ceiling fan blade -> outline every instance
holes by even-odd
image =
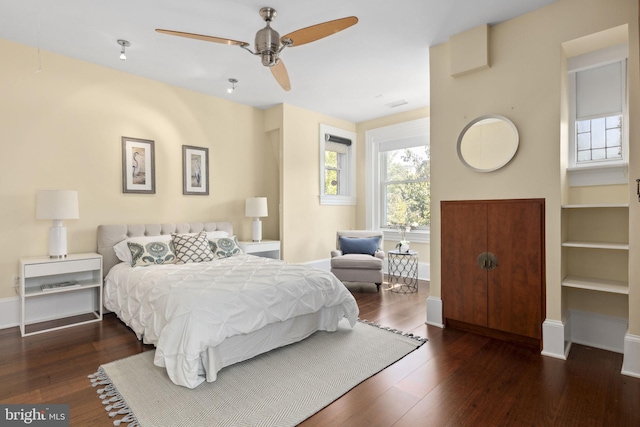
[[[358,22],[358,18],[354,16],[351,16],[318,24],[298,30],[281,37],[281,40],[286,39],[290,39],[294,42],[292,47],[303,45],[320,39],[329,36],[352,26]]]
[[[276,80],[285,91],[290,91],[291,87],[289,78],[288,73],[284,64],[281,58],[276,65],[269,67],[273,75]]]
[[[248,45],[248,43],[239,41],[211,36],[197,34],[177,31],[162,29],[156,29],[155,31],[160,33],[188,38],[205,41],[218,43],[230,45]]]

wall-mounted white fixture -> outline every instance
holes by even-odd
[[[238,82],[238,80],[234,78],[229,78],[228,80],[231,85],[227,90],[228,93],[233,93],[235,89]]]
[[[37,194],[36,219],[49,219],[53,220],[53,225],[49,230],[49,254],[50,258],[66,258],[67,254],[67,232],[62,223],[63,219],[79,219],[78,195],[76,190],[38,190]]]
[[[247,198],[245,205],[245,216],[254,218],[252,225],[252,240],[259,243],[262,239],[262,224],[260,218],[268,216],[267,197],[254,197],[252,198]]]
[[[124,60],[128,59],[127,58],[125,50],[127,46],[128,48],[131,44],[129,41],[121,39],[117,40],[117,42],[121,47],[120,57],[119,58],[124,61]]]

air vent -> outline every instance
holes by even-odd
[[[393,108],[407,104],[409,103],[406,100],[402,99],[403,100],[399,100],[389,103],[385,104],[386,107]]]

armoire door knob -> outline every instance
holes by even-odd
[[[498,266],[498,262],[497,257],[492,253],[488,252],[484,252],[479,255],[477,259],[477,263],[482,269],[487,270],[492,270]]]

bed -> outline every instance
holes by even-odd
[[[172,233],[181,235],[206,234],[211,242],[224,235],[234,238],[231,222],[128,225],[100,225],[98,229],[98,252],[102,255],[105,274],[104,297],[105,307],[116,314],[144,343],[156,345],[154,364],[166,368],[169,378],[178,385],[194,389],[204,381],[213,382],[222,368],[276,348],[302,340],[318,330],[335,331],[340,320],[346,317],[353,328],[358,316],[358,307],[352,295],[332,273],[303,265],[289,264],[282,261],[243,254],[223,256],[207,262],[172,263],[132,267],[129,259],[121,262],[123,244],[140,240],[169,240]]]

